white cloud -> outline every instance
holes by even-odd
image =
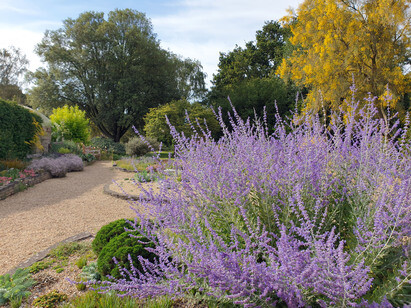
[[[185,0],[167,1],[168,11],[148,16],[152,21],[154,30],[158,35],[162,46],[181,56],[199,60],[208,76],[208,86],[212,85],[210,81],[217,70],[219,52],[227,52],[233,49],[236,44],[243,46],[247,42],[255,39],[255,32],[261,29],[265,21],[272,20],[277,20],[286,15],[286,9],[290,6],[296,8],[303,0],[290,0],[286,1],[272,0]],[[34,2],[23,0],[1,0],[0,12],[14,11],[22,15],[30,13],[38,18],[23,18],[21,23],[14,27],[0,22],[0,49],[12,45],[21,49],[27,56],[30,62],[30,71],[44,65],[33,51],[35,47],[41,40],[46,29],[56,29],[62,26],[62,18],[56,16],[66,11],[61,9],[55,14],[42,10],[38,7],[32,7]],[[72,3],[67,11],[80,4]],[[91,10],[85,6],[82,10]],[[77,16],[68,16],[74,18]]]
[[[7,48],[10,46],[14,46],[21,49],[26,56],[29,61],[29,69],[34,70],[43,65],[39,57],[34,53],[34,49],[36,45],[40,42],[43,36],[43,33],[24,29],[8,29],[0,26],[0,48]]]
[[[280,1],[254,0],[214,0],[210,1],[198,0],[185,0],[173,3],[172,13],[162,16],[156,16],[152,18],[154,28],[162,42],[162,46],[169,48],[173,52],[192,58],[200,60],[210,80],[217,71],[219,52],[227,52],[233,49],[235,45],[244,46],[247,41],[255,40],[255,32],[261,29],[265,21],[278,20],[287,14],[286,10],[291,6],[295,9],[302,0],[294,0],[286,2]]]

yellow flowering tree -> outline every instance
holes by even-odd
[[[296,12],[292,12],[282,20],[290,27],[293,35],[290,40],[293,49],[289,57],[284,59],[277,72],[284,78],[290,78],[300,85],[304,85],[310,89],[307,99],[307,108],[319,109],[321,100],[320,96],[332,109],[344,104],[343,100],[350,96],[350,88],[354,78],[357,90],[357,97],[363,97],[370,93],[379,97],[386,96],[387,84],[392,94],[392,103],[401,112],[408,107],[403,105],[407,95],[411,89],[409,66],[410,62],[410,21],[409,0],[305,0],[298,8]],[[379,100],[380,113],[384,116],[384,102]]]

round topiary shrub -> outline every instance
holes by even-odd
[[[147,242],[147,238],[139,238],[131,237],[130,234],[138,236],[139,232],[133,231],[135,232],[125,232],[111,239],[108,244],[104,246],[99,255],[97,262],[98,272],[104,275],[110,275],[116,278],[123,278],[118,267],[114,262],[113,257],[118,261],[118,265],[124,268],[130,269],[131,268],[128,257],[130,255],[135,268],[141,271],[142,269],[140,262],[138,261],[138,257],[140,256],[153,262],[156,257],[155,254],[146,250],[147,247],[154,248],[154,243],[143,244],[139,241]]]
[[[104,226],[100,229],[96,235],[96,236],[92,243],[92,248],[93,250],[96,254],[98,256],[103,248],[108,244],[111,239],[125,232],[125,228],[130,228],[130,224],[124,219],[120,219],[115,221],[114,221]]]

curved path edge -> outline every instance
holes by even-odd
[[[88,232],[82,232],[78,234],[67,238],[59,242],[54,244],[46,249],[38,253],[37,253],[25,261],[21,263],[6,273],[6,274],[13,275],[16,271],[17,269],[21,268],[25,268],[30,266],[37,262],[38,262],[44,259],[49,255],[51,251],[60,245],[66,243],[76,242],[79,241],[94,237],[94,235]]]

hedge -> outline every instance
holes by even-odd
[[[42,119],[37,115],[22,107],[12,102],[8,102],[0,99],[0,159],[15,159],[13,158],[24,159],[31,151],[32,147],[31,143],[36,135],[37,129],[34,122],[42,123]]]

